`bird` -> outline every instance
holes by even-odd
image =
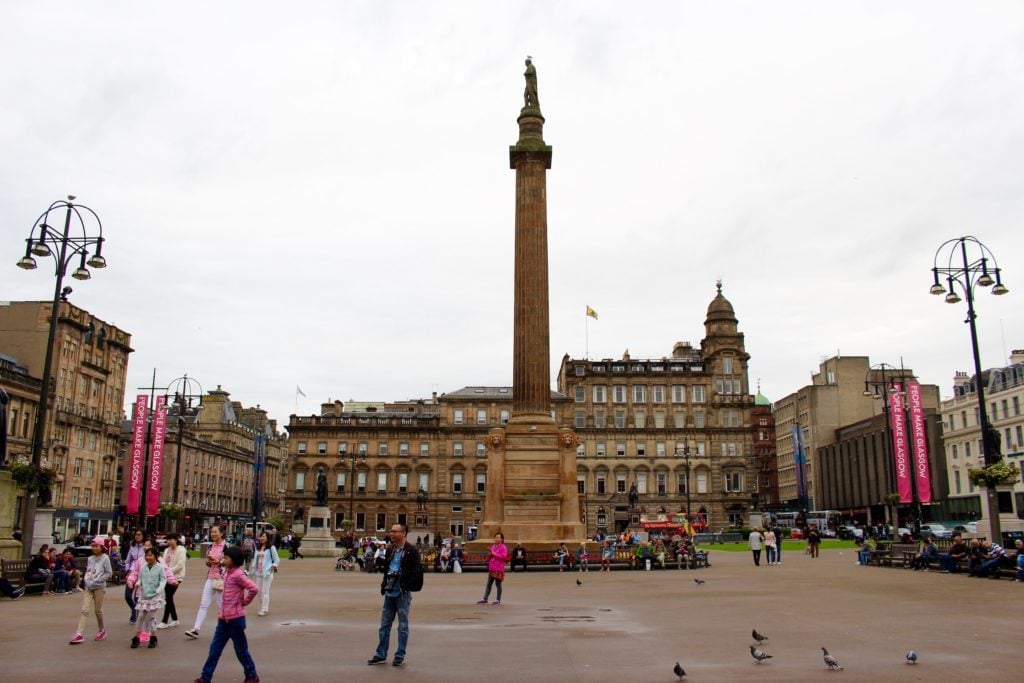
[[[581,581],[577,578],[576,580],[576,584],[577,586],[581,586],[583,585]]]
[[[907,652],[906,656],[906,660],[907,664],[916,664],[918,657],[917,653],[912,650]]]
[[[750,646],[750,652],[752,657],[759,663],[765,660],[772,658],[773,656],[765,653],[759,650],[755,646]]]
[[[673,669],[674,674],[677,675],[678,679],[681,680],[686,676],[686,672],[684,670],[681,666],[677,661]]]
[[[698,585],[703,585],[705,584],[705,580],[699,579],[694,579],[694,582]]]
[[[757,641],[759,644],[764,642],[764,641],[768,640],[767,636],[761,635],[763,634],[758,633],[756,629],[752,629],[752,635],[753,639]]]
[[[830,670],[838,670],[840,671],[844,669],[838,662],[835,657],[829,654],[829,653],[825,647],[822,647],[821,649],[823,653],[823,660]]]

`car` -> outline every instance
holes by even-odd
[[[940,539],[950,539],[954,532],[943,525],[938,523],[922,524],[920,528],[920,533],[922,537],[929,536]]]
[[[953,527],[953,532],[958,534],[969,533],[977,533],[977,523],[973,522],[969,522],[965,524],[960,524]]]

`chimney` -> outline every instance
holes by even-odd
[[[1016,349],[1011,351],[1010,358],[1010,364],[1012,365],[1024,363],[1024,349]]]

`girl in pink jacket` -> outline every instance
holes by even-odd
[[[493,604],[501,605],[502,587],[505,571],[505,565],[509,557],[509,553],[502,533],[498,532],[495,537],[495,543],[490,547],[488,557],[488,578],[483,599],[476,604],[487,604],[492,587],[496,582],[496,599]]]

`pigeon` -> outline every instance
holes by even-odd
[[[577,586],[581,586],[583,585],[581,581],[578,579],[576,579],[576,584]]]
[[[769,639],[767,637],[757,632],[757,630],[753,628],[752,633],[753,639],[759,643],[759,644]]]
[[[752,657],[759,663],[765,660],[772,658],[773,656],[765,653],[759,650],[755,646],[750,646],[750,652]]]
[[[907,664],[916,664],[918,657],[917,653],[912,650],[907,652],[906,656],[906,660]]]
[[[673,668],[674,675],[677,675],[678,679],[681,680],[686,676],[686,673],[679,663],[678,661]]]
[[[821,649],[823,653],[823,659],[828,668],[833,671],[838,670],[840,671],[844,669],[833,656],[829,654],[826,648],[822,647]]]
[[[694,582],[698,585],[703,585],[705,584],[705,580],[699,579],[694,579]]]

